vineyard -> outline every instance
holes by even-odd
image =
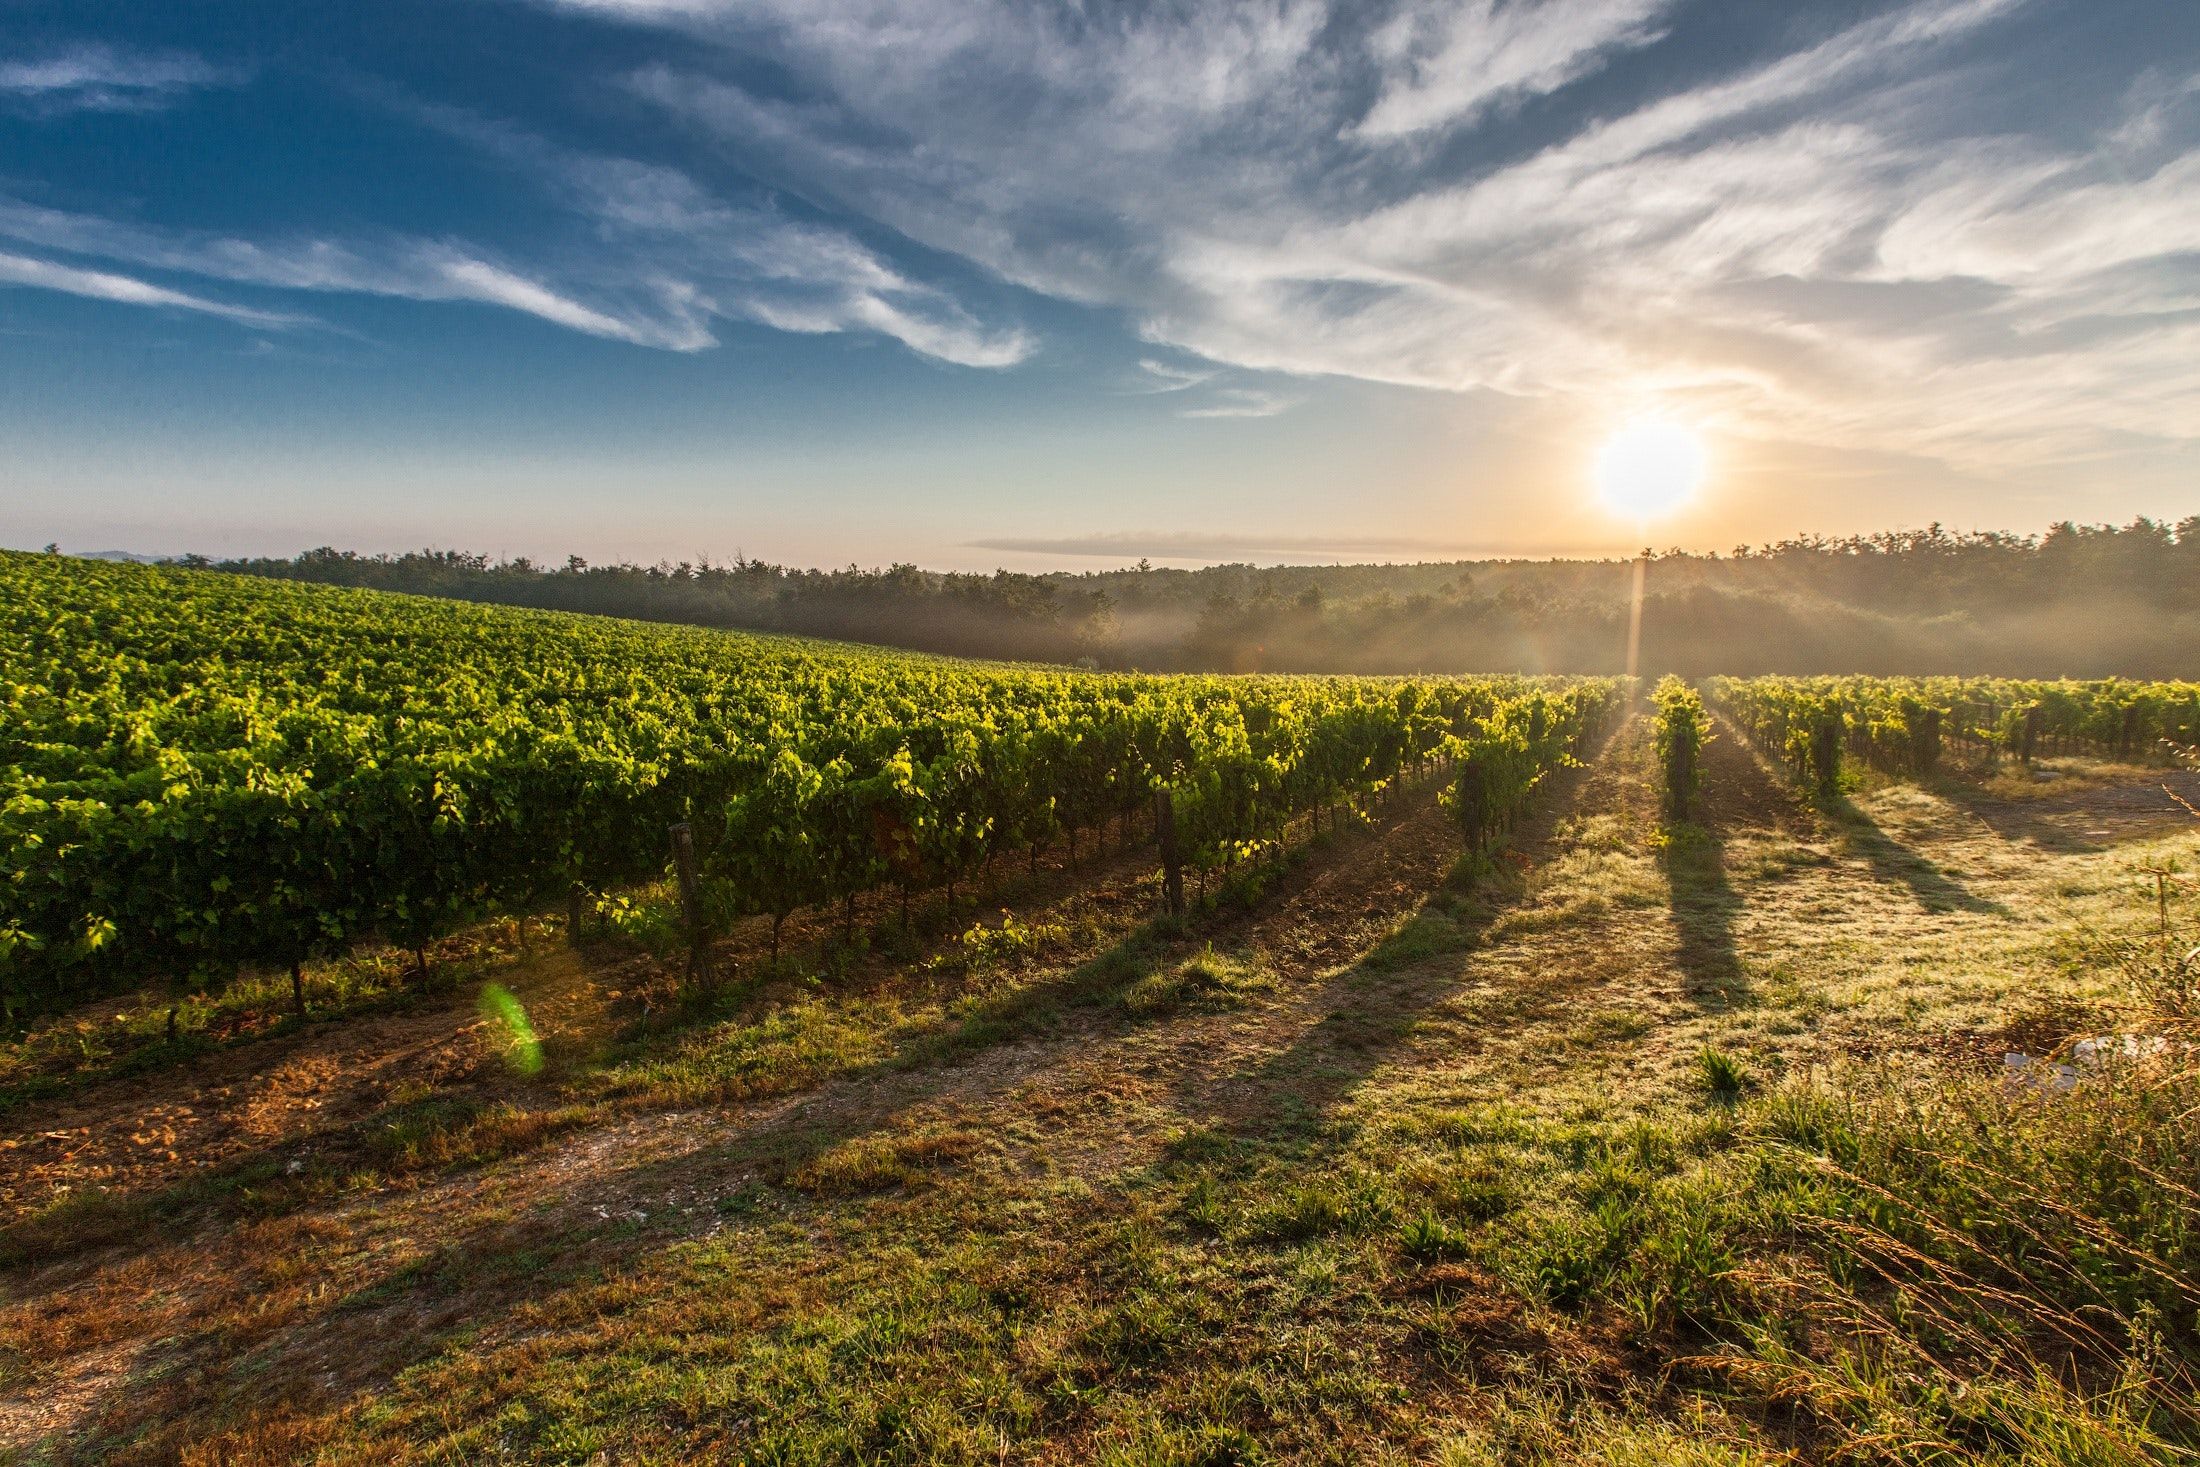
[[[1440,771],[1470,851],[1499,839],[1540,779],[1607,724],[1621,701],[1618,680],[1139,677],[959,663],[843,647],[15,553],[0,559],[0,674],[10,714],[0,740],[1,997],[10,1013],[38,1012],[129,983],[198,990],[252,968],[282,971],[374,939],[419,953],[433,938],[488,914],[582,901],[665,873],[675,847],[690,852],[688,922],[697,940],[734,921],[833,907],[881,889],[954,891],[1009,855],[1108,839],[1157,838],[1179,901],[1184,879],[1270,854],[1294,820],[1379,794],[1404,775]]]
[[[2042,681],[1956,677],[1709,678],[1707,694],[1754,742],[1785,763],[1806,783],[1825,791],[1836,786],[1844,754],[1889,775],[1930,777],[1951,755],[1988,770],[2006,760],[2029,767],[2036,758],[2076,755],[2127,762],[2166,763],[2200,742],[2200,684],[2188,682]]]
[[[193,571],[0,557],[6,881],[0,950],[0,1460],[134,1462],[684,1461],[1234,1463],[2131,1464],[2188,1460],[2200,1441],[2200,917],[2196,685],[1878,678],[1610,679],[1147,676],[990,664]]]

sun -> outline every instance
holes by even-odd
[[[1687,503],[1698,490],[1704,477],[1706,457],[1702,439],[1690,428],[1663,418],[1642,418],[1631,421],[1614,433],[1600,449],[1595,466],[1595,480],[1600,500],[1612,514],[1641,523],[1670,514]]]

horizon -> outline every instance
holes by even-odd
[[[1819,538],[1831,543],[1943,531],[1952,539],[1994,537],[2034,544],[2065,523],[2081,531],[2126,531],[2145,521],[2175,535],[2181,524],[2142,516],[2127,524],[2060,521],[2035,531],[1979,526],[1957,528],[1935,523],[1922,527],[1899,525],[1837,537],[1801,531],[1772,540],[1726,546],[1641,545],[1630,551],[1550,549],[1542,552],[1460,545],[1459,554],[1386,557],[1370,551],[1359,559],[1317,558],[1311,549],[1304,558],[1250,559],[1238,556],[1192,554],[1181,537],[1095,537],[1092,550],[1061,550],[1036,569],[1023,569],[998,562],[980,567],[931,565],[905,560],[795,562],[735,549],[731,554],[703,551],[597,559],[580,555],[588,568],[690,566],[719,569],[745,562],[802,572],[879,571],[905,563],[926,574],[1070,576],[1137,573],[1141,568],[1193,571],[1218,568],[1315,570],[1404,569],[1457,565],[1568,564],[1625,565],[1645,555],[1651,560],[1686,557],[1719,560]],[[258,560],[295,561],[320,549],[377,559],[444,554],[485,555],[493,568],[524,561],[542,573],[563,569],[573,551],[505,552],[431,543],[369,548],[325,544],[269,554],[213,555],[194,549],[152,552],[123,547],[82,550],[50,540],[37,545],[0,541],[0,550],[26,553],[51,551],[83,559],[168,565],[200,558],[217,564]],[[980,542],[964,548],[987,551],[997,547]],[[1139,560],[1109,560],[1117,555],[1137,555]]]
[[[0,541],[230,556],[465,543],[493,554],[649,560],[683,544],[802,565],[911,562],[945,570],[1076,570],[1113,554],[1182,564],[1627,556],[1646,542],[1703,548],[1913,524],[2176,522],[2200,509],[2200,141],[2200,8],[2061,0],[1927,0],[1779,9],[1708,0],[1057,8],[712,0],[486,0],[303,19],[265,0],[194,14],[137,0],[98,13],[32,0],[0,23],[0,432]],[[1604,457],[1648,422],[1686,436],[1688,481],[1658,503],[1612,493]]]

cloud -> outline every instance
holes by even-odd
[[[478,259],[455,254],[432,260],[433,277],[449,287],[449,298],[475,301],[504,306],[590,335],[682,351],[694,351],[715,344],[711,335],[675,308],[670,324],[639,324],[612,316],[567,298],[540,284]],[[390,290],[425,300],[441,298],[423,283]],[[667,291],[666,304],[676,306],[679,298]]]
[[[1197,0],[1144,10],[1023,6],[1003,0],[578,0],[565,8],[666,31],[665,58],[628,71],[625,86],[779,187],[1048,296],[1122,311],[1145,341],[1224,367],[1607,404],[1647,398],[1732,433],[1936,457],[1970,470],[2200,439],[2200,357],[2193,353],[2196,105],[2174,46],[2155,81],[2120,96],[2074,70],[2055,93],[1996,108],[2048,60],[2012,21],[2045,11],[2045,0],[1925,0],[1838,23],[1829,10],[1790,10],[1772,36],[1668,54],[1685,14],[1679,0],[1484,0],[1321,6],[1282,0]],[[1902,309],[1859,309],[1871,290]]]
[[[303,318],[240,307],[155,285],[135,278],[108,272],[82,269],[19,255],[0,253],[0,284],[35,287],[100,300],[197,312],[262,327],[296,324]]]
[[[531,177],[569,210],[579,237],[534,248],[561,256],[556,269],[528,268],[473,242],[399,235],[343,239],[302,234],[263,239],[148,226],[40,206],[0,194],[0,237],[97,260],[280,291],[362,294],[436,303],[476,303],[512,310],[580,333],[648,348],[694,353],[718,345],[714,322],[734,320],[802,333],[875,332],[933,359],[980,368],[1009,367],[1030,357],[1036,342],[1019,328],[986,326],[942,291],[913,280],[846,231],[787,217],[769,204],[726,204],[678,169],[621,157],[557,148],[525,131],[454,109],[408,106],[400,109]],[[101,271],[50,265],[33,274],[28,260],[9,280],[126,302],[177,306],[257,324],[294,322],[298,317],[228,306]]]
[[[1263,390],[1247,388],[1224,388],[1214,394],[1215,401],[1182,410],[1178,416],[1191,419],[1226,418],[1263,418],[1278,415],[1294,405],[1295,399]]]
[[[236,83],[239,73],[211,65],[199,57],[181,53],[130,53],[99,45],[84,45],[33,59],[0,61],[0,95],[44,111],[149,111],[167,107],[194,90]]]
[[[1373,108],[1349,131],[1364,139],[1394,138],[1467,123],[1505,101],[1552,92],[1598,68],[1612,51],[1647,46],[1663,34],[1654,22],[1673,0],[1545,0],[1541,3],[1470,0],[1463,4],[1418,3],[1408,6],[1368,35],[1369,50],[1385,70],[1386,84]]]
[[[0,196],[0,237],[157,270],[276,290],[373,295],[431,302],[476,302],[518,311],[584,333],[650,347],[694,352],[714,343],[679,289],[661,284],[644,292],[650,299],[621,312],[586,304],[540,281],[484,258],[479,251],[446,242],[395,238],[368,245],[305,237],[265,242],[197,232],[165,230],[47,208]],[[265,312],[216,311],[249,321],[292,320]],[[159,305],[176,303],[117,294],[106,298]]]
[[[1151,358],[1139,360],[1138,367],[1145,376],[1141,384],[1131,390],[1146,393],[1172,393],[1186,390],[1212,380],[1217,374],[1214,369],[1185,367]]]
[[[798,333],[874,332],[924,355],[959,365],[997,369],[1027,360],[1036,343],[1019,329],[985,327],[944,292],[916,281],[843,229],[791,218],[770,202],[731,203],[715,196],[686,171],[641,160],[559,147],[524,130],[456,109],[413,107],[412,115],[530,175],[578,216],[590,222],[603,245],[598,272],[635,274],[674,285],[690,320],[738,319]]]
[[[1142,358],[1137,365],[1142,375],[1128,390],[1132,395],[1164,395],[1199,391],[1175,415],[1188,419],[1260,418],[1274,416],[1296,405],[1298,398],[1262,388],[1215,384],[1224,374],[1221,368],[1184,366],[1152,358]]]

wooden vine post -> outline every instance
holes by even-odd
[[[711,936],[704,912],[696,866],[691,825],[683,821],[670,826],[671,851],[677,879],[684,926],[689,942],[688,979],[706,988],[715,986],[716,976],[710,950]]]
[[[1165,902],[1170,917],[1181,917],[1184,912],[1183,872],[1177,834],[1173,797],[1170,791],[1164,789],[1156,791],[1154,806],[1157,837],[1163,866]]]
[[[584,911],[584,888],[580,882],[576,881],[570,885],[567,897],[567,925],[566,934],[568,945],[576,948],[581,946]]]

